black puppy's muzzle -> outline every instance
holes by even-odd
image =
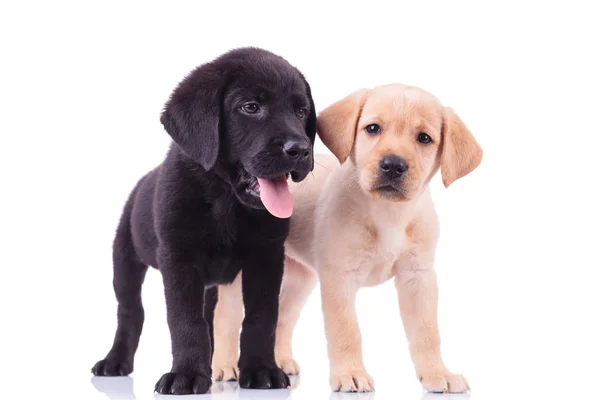
[[[299,160],[306,159],[310,157],[311,149],[310,143],[303,141],[292,140],[287,142],[283,144],[283,149],[286,156],[293,160]]]
[[[293,181],[298,182],[304,179],[313,168],[314,164],[313,159],[313,151],[311,143],[306,140],[291,139],[282,145],[284,156],[291,167],[290,170],[291,177]]]
[[[245,169],[253,176],[268,179],[273,179],[284,174],[291,176],[293,181],[298,182],[304,179],[313,169],[313,148],[308,138],[297,135],[287,135],[286,137],[271,141],[269,144],[263,147],[257,152],[248,152],[248,158],[242,160]]]

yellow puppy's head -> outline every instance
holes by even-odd
[[[323,142],[343,164],[348,157],[357,167],[359,184],[364,191],[374,196],[394,201],[410,200],[419,194],[441,166],[443,184],[447,187],[452,183],[475,169],[482,160],[482,150],[468,129],[452,109],[442,106],[438,99],[419,88],[398,84],[390,84],[368,90],[362,89],[331,105],[319,114],[317,130]]]

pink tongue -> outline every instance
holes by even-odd
[[[260,198],[267,210],[276,217],[281,218],[288,218],[292,215],[293,207],[293,196],[289,190],[287,181],[285,175],[279,177],[274,179],[268,179],[256,178],[260,187]]]

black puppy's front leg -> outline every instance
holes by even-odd
[[[240,370],[239,385],[243,388],[287,388],[290,384],[289,378],[276,364],[274,355],[275,337],[278,315],[280,287],[283,275],[284,259],[283,245],[280,252],[270,249],[263,251],[256,249],[253,253],[252,259],[246,261],[243,268],[242,279],[243,297],[245,313],[240,340],[240,356],[238,365]]]
[[[155,391],[161,394],[203,394],[209,391],[211,385],[210,348],[209,330],[203,314],[204,292],[204,272],[200,263],[175,257],[173,251],[161,250],[159,254],[159,267],[162,273],[167,307],[167,318],[171,336],[173,361],[171,372],[164,374],[156,384]]]

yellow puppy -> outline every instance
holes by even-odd
[[[368,90],[359,90],[327,108],[319,114],[318,131],[321,139],[336,157],[317,156],[314,174],[292,188],[296,200],[289,237],[286,243],[286,267],[282,286],[275,352],[278,364],[290,375],[300,371],[292,356],[292,334],[301,310],[319,277],[330,364],[330,384],[334,391],[373,391],[373,381],[363,365],[360,334],[355,309],[355,296],[360,287],[378,285],[394,277],[403,322],[416,372],[425,389],[435,392],[463,392],[469,389],[465,378],[449,371],[442,360],[437,319],[438,290],[434,268],[434,257],[438,236],[438,223],[428,184],[439,168],[446,187],[478,166],[482,158],[482,150],[465,125],[452,109],[442,106],[436,97],[418,88],[393,83]],[[216,379],[234,379],[242,302],[230,300],[241,296],[239,283],[220,287],[220,298],[227,299],[228,304],[219,303],[215,313],[215,354],[213,360],[213,373]]]

